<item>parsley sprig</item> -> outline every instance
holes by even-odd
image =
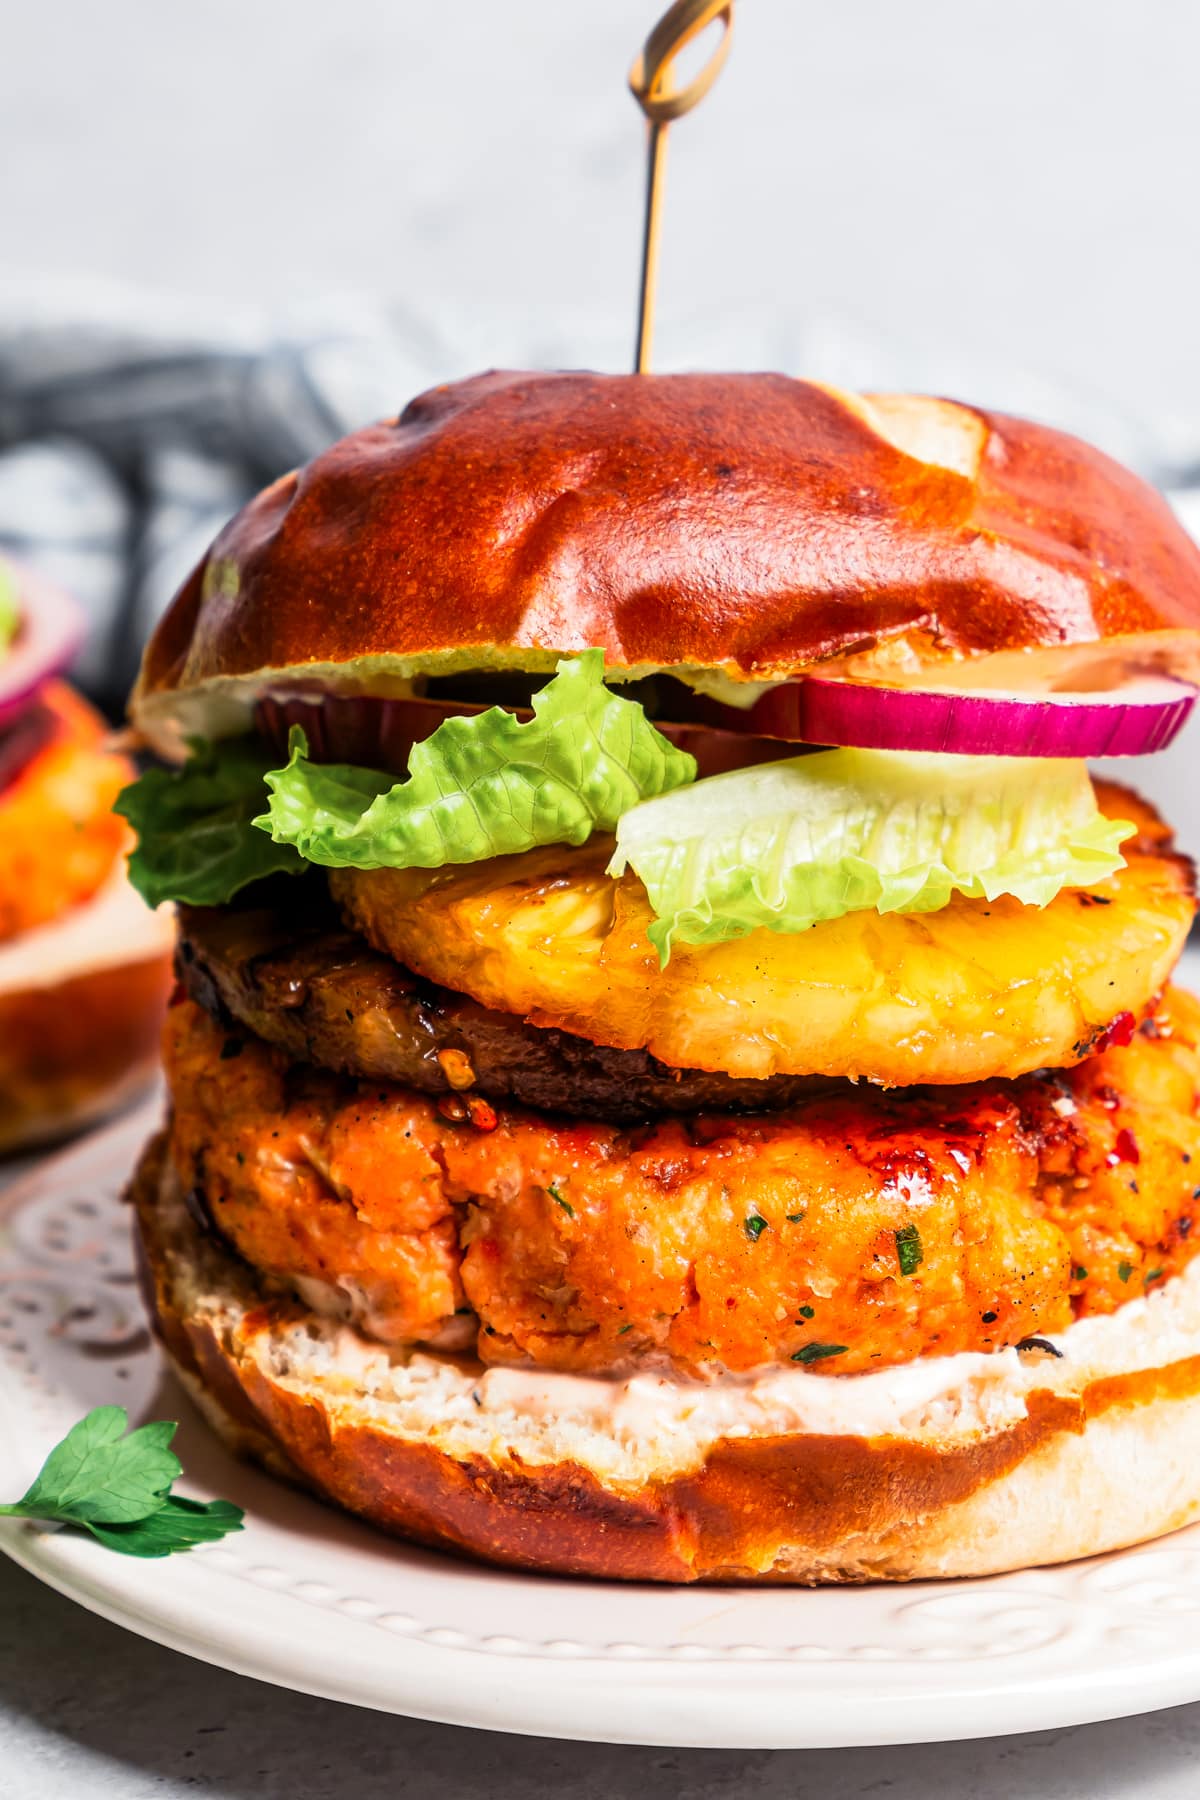
[[[224,1500],[202,1503],[171,1494],[170,1489],[182,1472],[181,1464],[169,1447],[177,1429],[175,1421],[152,1422],[129,1432],[126,1409],[112,1404],[94,1409],[52,1450],[30,1488],[20,1501],[0,1505],[0,1515],[57,1523],[84,1530],[112,1550],[150,1559],[184,1551],[242,1529],[243,1510]]]

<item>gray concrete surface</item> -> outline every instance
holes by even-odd
[[[809,1753],[686,1751],[557,1743],[467,1731],[388,1717],[274,1690],[164,1651],[90,1616],[0,1559],[0,1793],[7,1800],[176,1800],[198,1793],[223,1800],[550,1800],[868,1800],[1195,1800],[1200,1752],[1200,1706],[1084,1729],[952,1745]]]

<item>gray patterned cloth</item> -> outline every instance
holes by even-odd
[[[117,708],[135,672],[139,648],[155,618],[221,524],[260,486],[372,416],[393,410],[436,375],[429,355],[405,353],[379,322],[352,316],[274,333],[253,320],[219,331],[208,321],[172,326],[101,309],[34,320],[6,318],[0,306],[0,547],[71,590],[85,607],[92,629],[76,675],[98,697]]]
[[[101,701],[118,710],[149,627],[220,525],[256,488],[367,419],[391,413],[429,383],[491,363],[623,367],[626,351],[609,322],[563,321],[555,338],[535,337],[519,319],[480,321],[466,316],[435,329],[420,319],[348,304],[280,322],[247,315],[232,322],[181,314],[157,300],[68,289],[49,294],[0,293],[0,546],[74,592],[87,609],[92,631],[77,676]],[[844,326],[818,323],[794,331],[778,315],[750,313],[736,321],[698,317],[675,347],[675,366],[723,366],[735,335],[740,366],[790,367],[856,387],[907,386],[962,393],[1060,423],[1091,437],[1166,487],[1194,528],[1200,525],[1200,428],[1187,421],[1141,422],[1095,396],[1060,392],[1021,371],[966,370],[946,347],[862,343]]]

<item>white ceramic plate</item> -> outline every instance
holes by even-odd
[[[41,1579],[96,1612],[174,1649],[287,1687],[428,1719],[552,1736],[680,1746],[824,1747],[932,1740],[1060,1727],[1163,1707],[1200,1698],[1200,1526],[1138,1551],[980,1582],[817,1591],[661,1588],[567,1581],[496,1572],[396,1543],[238,1464],[218,1446],[166,1374],[145,1327],[120,1189],[155,1115],[152,1107],[44,1165],[9,1195],[0,1215],[0,1497],[21,1494],[48,1449],[90,1405],[119,1399],[135,1417],[181,1417],[178,1446],[195,1495],[230,1497],[248,1509],[245,1533],[164,1563],[125,1559],[75,1535],[0,1521],[0,1547]]]

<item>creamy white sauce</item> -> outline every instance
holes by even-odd
[[[250,730],[257,701],[266,694],[310,699],[323,693],[398,698],[413,695],[422,676],[449,675],[465,670],[524,671],[532,674],[553,675],[560,652],[469,647],[412,658],[384,656],[356,658],[345,664],[316,664],[267,668],[246,676],[216,677],[180,691],[171,690],[133,699],[134,725],[161,755],[182,761],[189,738],[200,736],[216,740]],[[666,672],[703,695],[735,708],[748,709],[781,681],[742,681],[719,669],[642,664],[608,670],[608,677],[615,687]]]
[[[89,900],[55,920],[20,934],[0,947],[0,994],[56,986],[81,974],[153,957],[170,949],[174,936],[174,915],[170,906],[151,911],[127,881],[123,861],[119,861],[104,886]]]
[[[540,1418],[570,1412],[620,1437],[651,1437],[665,1420],[686,1421],[705,1438],[789,1431],[875,1436],[897,1431],[943,1433],[954,1428],[969,1432],[1013,1423],[1025,1415],[1028,1395],[1034,1391],[1072,1392],[1107,1374],[1155,1367],[1200,1352],[1200,1262],[1193,1262],[1184,1273],[1151,1294],[1125,1303],[1116,1313],[1085,1318],[1049,1338],[1062,1356],[1008,1349],[921,1358],[906,1364],[860,1375],[818,1375],[797,1366],[700,1383],[644,1373],[616,1381],[522,1369],[492,1368],[473,1384],[486,1409]]]
[[[720,704],[741,710],[748,710],[765,695],[784,683],[777,681],[750,681],[734,679],[719,669],[681,669],[669,671],[694,691]]]
[[[791,1366],[703,1383],[650,1372],[615,1380],[513,1368],[480,1369],[468,1362],[371,1343],[351,1326],[314,1318],[254,1344],[272,1377],[302,1393],[317,1389],[331,1409],[369,1417],[397,1438],[430,1443],[453,1455],[518,1456],[528,1464],[573,1461],[608,1479],[637,1481],[671,1476],[699,1467],[715,1442],[800,1434],[881,1439],[901,1437],[943,1450],[1016,1425],[1024,1418],[1033,1392],[1072,1395],[1105,1376],[1156,1368],[1200,1353],[1200,1266],[1199,1261],[1160,1290],[1125,1304],[1117,1313],[1080,1321],[1052,1338],[1063,1357],[1007,1350],[929,1358],[864,1375],[824,1376]],[[227,1303],[214,1298],[199,1303],[225,1312]]]

